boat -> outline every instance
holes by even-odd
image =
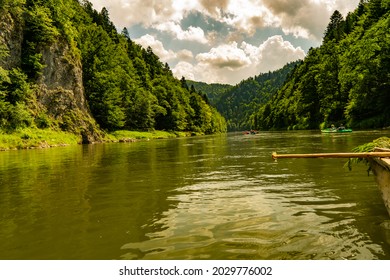
[[[388,213],[389,213],[390,216],[390,158],[388,157],[371,157],[368,159],[370,164],[371,169],[375,176],[375,179],[381,192],[384,203]],[[379,150],[384,151],[384,148]],[[389,152],[390,150],[385,149]],[[376,151],[378,150],[377,148]]]
[[[259,132],[255,130],[252,130],[248,131],[244,131],[243,134],[246,135],[254,135],[259,133]]]
[[[352,132],[352,129],[341,129],[330,128],[326,129],[322,129],[321,132],[324,133],[348,133]]]

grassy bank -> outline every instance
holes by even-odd
[[[120,131],[116,131],[111,133],[107,135],[107,137],[109,141],[130,142],[141,140],[163,139],[190,136],[191,134],[184,132],[178,132],[156,131],[145,132],[135,131],[130,131],[122,130]]]
[[[76,144],[80,142],[81,140],[80,136],[75,135],[71,133],[46,129],[25,128],[16,130],[11,133],[7,133],[0,130],[0,150],[18,149],[39,148],[44,148],[56,146],[60,146]]]
[[[81,143],[81,136],[66,132],[47,129],[26,128],[13,131],[9,133],[0,130],[0,150],[24,149],[39,148],[45,148],[58,146],[73,145]],[[154,131],[149,132],[127,131],[116,131],[106,135],[105,142],[132,142],[145,140],[173,138],[190,136],[190,133],[180,132]]]

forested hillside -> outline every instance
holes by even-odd
[[[89,1],[67,0],[0,0],[0,131],[11,132],[17,128],[30,127],[59,129],[83,135],[83,142],[90,142],[101,139],[102,131],[127,130],[152,130],[189,131],[197,133],[213,133],[226,131],[225,119],[197,93],[191,91],[177,79],[173,75],[168,65],[161,62],[151,48],[144,49],[132,41],[126,29],[119,34],[110,19],[107,9],[97,12]]]
[[[221,84],[215,83],[209,84],[202,82],[188,80],[186,81],[189,87],[192,88],[201,94],[206,94],[208,100],[212,106],[217,106],[220,96],[228,90],[232,88],[234,86],[227,84]]]
[[[303,62],[294,71],[288,80],[278,92],[268,103],[262,106],[252,119],[252,125],[257,129],[316,129],[342,123],[354,128],[378,128],[390,126],[390,111],[388,107],[390,103],[390,0],[373,0],[369,1],[362,1],[354,12],[348,14],[345,19],[339,12],[335,11],[325,32],[322,46],[311,49]]]
[[[212,105],[216,106],[218,110],[225,118],[228,124],[228,131],[234,131],[253,128],[251,116],[264,104],[269,101],[272,96],[277,92],[283,84],[291,71],[294,69],[299,62],[294,62],[286,65],[281,69],[246,79],[235,86],[220,85],[218,84],[206,85],[202,83],[189,82],[194,86],[197,91],[201,91],[206,93]]]

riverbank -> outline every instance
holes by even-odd
[[[80,135],[76,135],[68,132],[51,130],[49,129],[26,128],[13,131],[12,133],[7,133],[0,130],[0,150],[3,151],[7,150],[28,149],[45,148],[80,144],[82,140]],[[144,141],[155,139],[164,139],[191,136],[191,133],[181,132],[153,131],[148,132],[130,131],[116,131],[105,135],[103,142],[127,142]]]

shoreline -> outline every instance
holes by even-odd
[[[6,133],[0,130],[0,151],[22,150],[35,149],[41,149],[59,147],[74,145],[79,145],[82,143],[82,139],[81,135],[77,135],[69,132],[59,131],[48,129],[26,128],[24,129],[17,130],[11,133]],[[106,133],[103,140],[92,143],[126,143],[142,141],[146,141],[160,139],[164,139],[193,136],[197,134],[190,132],[182,132],[152,131],[132,131],[120,130],[109,133]]]

